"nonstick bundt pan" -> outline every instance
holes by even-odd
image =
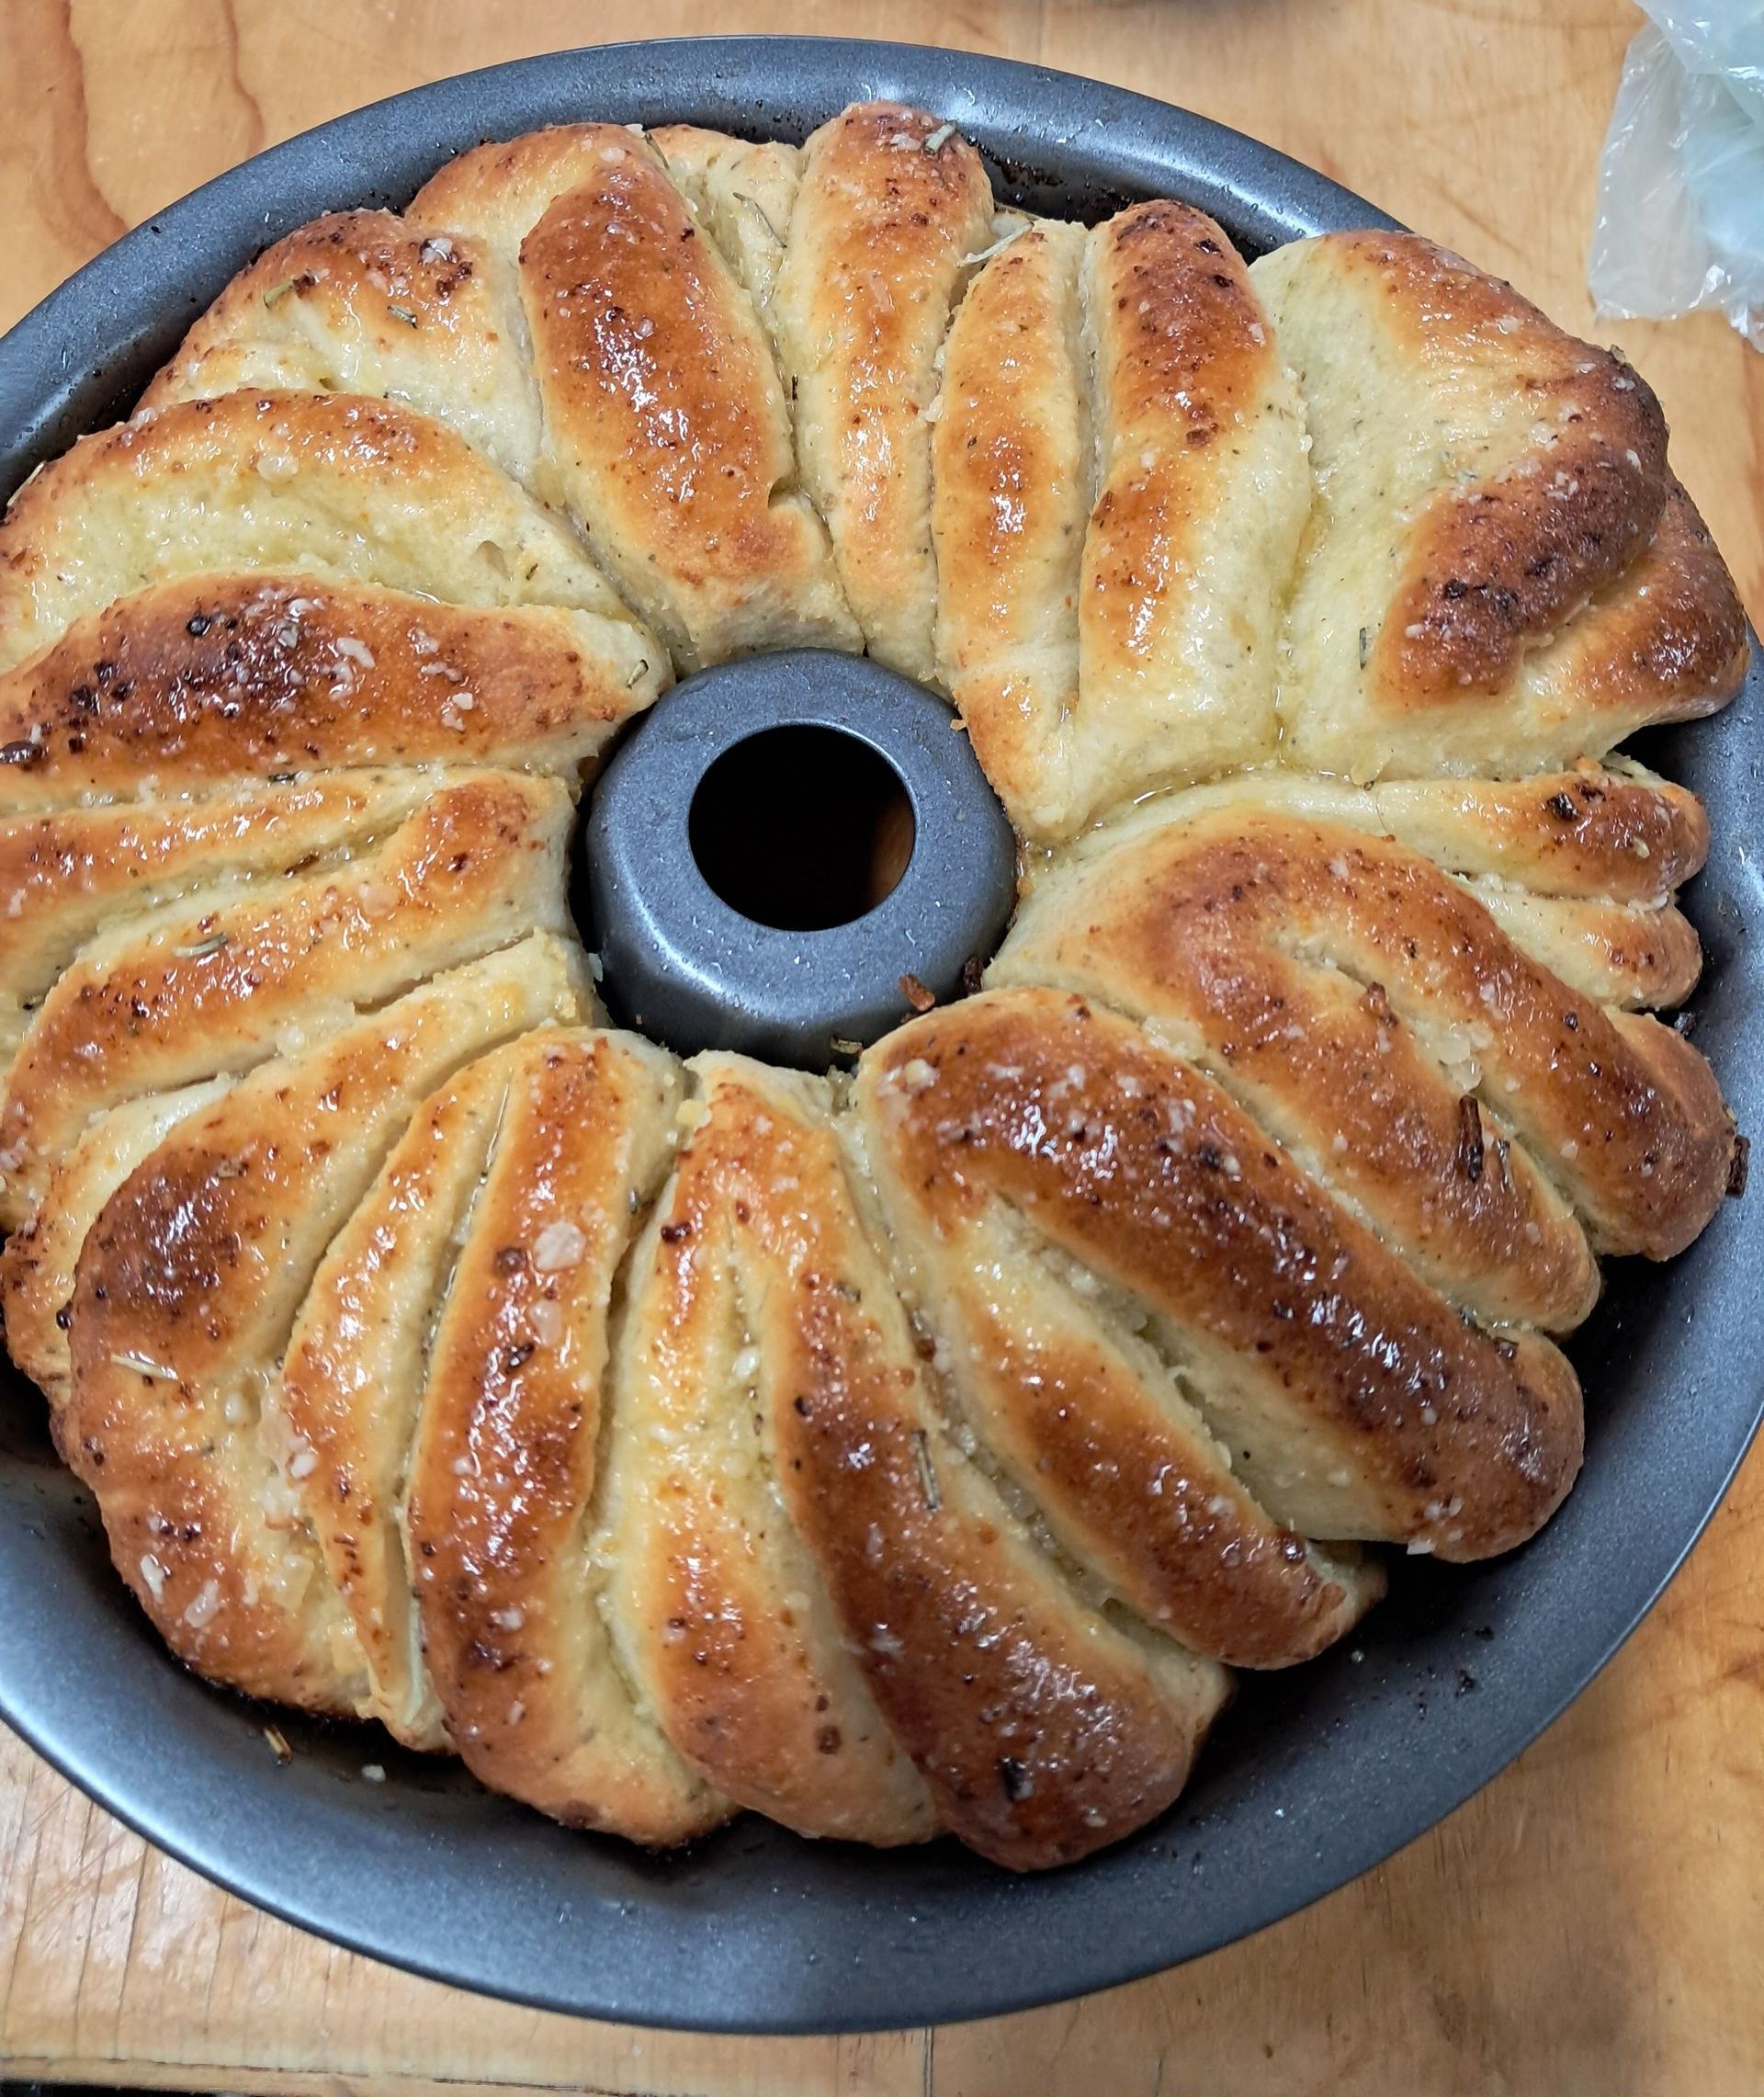
[[[149,1839],[254,1903],[348,1946],[444,1980],[554,2009],[673,2027],[778,2032],[873,2028],[997,2013],[1122,1981],[1227,1944],[1342,1885],[1458,1806],[1532,1740],[1592,1678],[1661,1591],[1714,1509],[1758,1423],[1764,1395],[1764,1209],[1731,1201],[1689,1253],[1665,1265],[1621,1262],[1570,1350],[1588,1396],[1586,1470],[1561,1513],[1522,1551],[1476,1566],[1408,1560],[1362,1628],[1307,1666],[1245,1676],[1179,1805],[1139,1834],[1079,1865],[1019,1878],[946,1842],[888,1853],[804,1841],[752,1816],[671,1855],[562,1829],[480,1787],[456,1764],[399,1753],[379,1730],[308,1722],[208,1687],[166,1653],[110,1569],[92,1504],[54,1458],[39,1395],[9,1367],[0,1382],[0,1713],[72,1780]],[[584,116],[646,124],[687,119],[752,136],[799,139],[851,100],[898,96],[954,122],[983,150],[1001,199],[1091,222],[1150,195],[1187,199],[1216,216],[1250,255],[1298,236],[1390,221],[1326,178],[1216,124],[1114,88],[984,57],[831,40],[724,40],[626,46],[548,56],[440,83],[331,122],[236,169],[134,232],[45,301],[0,344],[0,491],[128,405],[233,273],[285,230],[334,208],[402,205],[444,160],[476,142]],[[1764,1059],[1747,1049],[1764,1020],[1764,954],[1751,930],[1758,880],[1744,846],[1764,825],[1746,703],[1706,725],[1648,736],[1643,755],[1705,798],[1714,846],[1687,901],[1707,951],[1694,1026],[1743,1130],[1764,1125]]]

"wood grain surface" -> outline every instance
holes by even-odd
[[[352,2092],[529,2089],[703,2094],[935,2093],[1364,2092],[1739,2092],[1764,2090],[1764,1463],[1756,1456],[1668,1598],[1606,1675],[1530,1754],[1453,1819],[1376,1873],[1259,1938],[1158,1979],[1053,2010],[991,2023],[850,2041],[704,2040],[577,2023],[477,2001],[334,1950],[245,1908],[148,1849],[0,1732],[0,2073],[200,2089]],[[1611,0],[681,0],[613,6],[560,0],[0,0],[0,325],[126,228],[240,157],[349,107],[469,66],[613,36],[826,29],[957,45],[1041,61],[1148,91],[1235,124],[1326,170],[1516,283],[1569,325],[1591,327],[1583,278],[1598,151],[1634,12]],[[1738,575],[1755,622],[1764,614],[1764,361],[1709,318],[1668,325],[1605,326],[1657,386],[1674,426],[1674,457]]]

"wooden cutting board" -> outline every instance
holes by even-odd
[[[1764,1460],[1754,1459],[1667,1600],[1608,1673],[1533,1751],[1478,1798],[1381,1870],[1254,1941],[1131,1989],[1002,2022],[850,2041],[703,2040],[577,2023],[481,2001],[343,1954],[267,1919],[153,1853],[0,1733],[0,2069],[10,2074],[208,2089],[353,2092],[527,2089],[690,2093],[1099,2093],[1314,2091],[1743,2091],[1764,2082]],[[834,17],[808,0],[669,0],[613,10],[553,0],[492,6],[481,0],[7,0],[0,9],[2,326],[127,226],[251,152],[352,106],[466,67],[611,35],[809,30],[953,43],[1081,71],[1204,110],[1305,159],[1507,277],[1569,325],[1591,326],[1583,279],[1597,154],[1634,13],[1612,0],[847,0]],[[1764,362],[1714,319],[1664,326],[1607,326],[1660,392],[1674,427],[1674,457],[1764,623]]]

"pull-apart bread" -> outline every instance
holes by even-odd
[[[1747,663],[1747,626],[1640,377],[1457,258],[1407,234],[1328,235],[1244,263],[1218,225],[1180,201],[1146,201],[1090,230],[1003,210],[975,147],[934,114],[872,103],[792,145],[585,122],[476,149],[438,172],[404,214],[345,212],[289,233],[233,280],[124,424],[85,438],[17,493],[0,529],[0,1287],[10,1353],[40,1385],[140,1605],[191,1668],[267,1700],[368,1718],[564,1821],[671,1844],[752,1808],[806,1833],[898,1844],[945,1831],[1013,1868],[1068,1861],[1133,1831],[1175,1797],[1237,1669],[1291,1665],[1345,1634],[1384,1589],[1385,1547],[1467,1560],[1523,1543],[1570,1490],[1582,1453],[1580,1389],[1557,1343],[1592,1308],[1603,1253],[1674,1254],[1737,1182],[1736,1137],[1705,1062],[1660,1019],[1695,983],[1699,943],[1673,900],[1708,844],[1696,799],[1612,752],[1633,730],[1721,707]],[[805,644],[868,652],[944,692],[1024,841],[1023,907],[979,992],[905,1023],[831,1077],[669,1052],[606,1024],[566,904],[571,822],[599,751],[673,677],[738,654]]]

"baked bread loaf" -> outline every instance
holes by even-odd
[[[1557,1343],[1592,1307],[1604,1253],[1669,1257],[1698,1234],[1731,1182],[1736,1139],[1708,1066],[1657,1011],[1691,990],[1699,945],[1673,900],[1708,845],[1695,798],[1611,751],[1636,727],[1715,709],[1738,689],[1749,640],[1732,584],[1669,466],[1658,404],[1626,365],[1559,332],[1507,287],[1407,234],[1325,236],[1247,263],[1201,212],[1153,199],[1088,230],[1002,210],[976,149],[934,114],[875,102],[791,145],[583,123],[476,149],[437,173],[405,214],[344,212],[288,235],[232,283],[123,425],[84,439],[17,493],[0,528],[0,1287],[10,1353],[39,1384],[140,1605],[190,1667],[262,1698],[380,1723],[560,1819],[664,1845],[752,1808],[806,1833],[898,1844],[945,1831],[1012,1868],[1072,1860],[1139,1827],[1177,1795],[1236,1669],[1297,1663],[1347,1632],[1385,1587],[1384,1545],[1468,1560],[1523,1543],[1570,1490],[1581,1457],[1581,1392]],[[678,673],[803,642],[869,652],[946,693],[1025,843],[1022,908],[979,992],[915,1017],[826,1077],[667,1051],[606,1024],[565,901],[574,805],[603,746]]]

